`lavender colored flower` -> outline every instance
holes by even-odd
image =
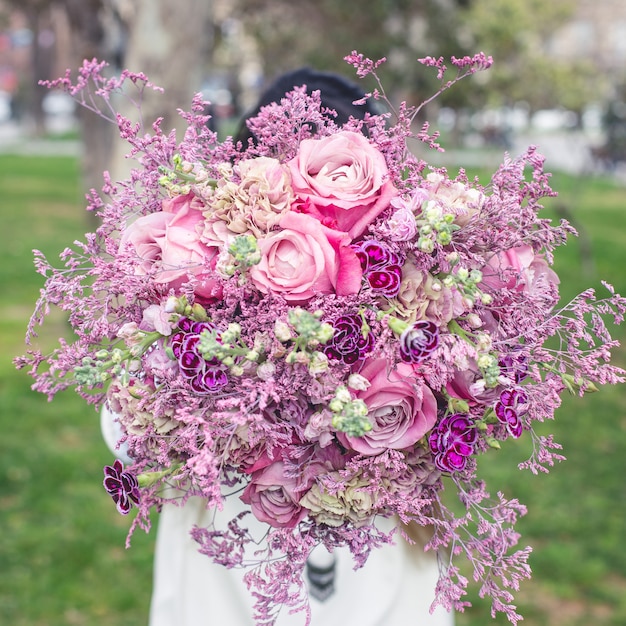
[[[459,414],[453,414],[443,418],[432,432],[429,438],[429,444],[434,456],[435,465],[439,470],[452,473],[464,470],[467,464],[468,458],[474,454],[478,433],[471,420],[467,415]]]
[[[324,353],[331,359],[339,360],[348,365],[351,365],[364,358],[374,348],[374,334],[370,332],[363,333],[363,321],[359,315],[355,314],[346,314],[341,316],[330,322],[336,332],[324,348]]]
[[[137,478],[130,472],[124,470],[124,466],[121,460],[117,459],[112,466],[105,466],[103,484],[106,491],[113,499],[116,504],[117,509],[121,514],[126,515],[130,512],[133,504],[139,504],[140,494]]]
[[[501,357],[499,364],[501,372],[516,383],[522,382],[528,376],[528,358],[519,354],[512,352]]]
[[[208,394],[216,392],[228,384],[227,368],[217,359],[206,360],[199,351],[200,336],[202,332],[216,330],[216,325],[210,322],[198,322],[184,316],[179,322],[177,329],[170,338],[169,344],[178,363],[180,372],[195,392],[199,394]]]
[[[499,398],[494,407],[494,411],[499,421],[506,426],[508,433],[515,438],[519,438],[523,431],[523,426],[521,417],[526,411],[524,406],[527,401],[527,397],[524,391],[517,389],[506,389],[501,393]]]
[[[368,240],[352,246],[361,264],[364,279],[372,291],[388,297],[393,297],[398,294],[402,279],[401,257],[380,241]]]
[[[419,363],[429,356],[439,346],[439,328],[432,321],[426,320],[419,320],[407,328],[400,337],[400,352],[402,360],[409,363]]]

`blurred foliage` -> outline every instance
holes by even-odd
[[[483,97],[492,107],[524,101],[534,110],[559,106],[575,111],[581,111],[588,102],[603,91],[606,80],[592,59],[562,59],[551,47],[553,33],[575,14],[576,4],[574,0],[553,0],[549,3],[542,0],[472,0],[464,14],[464,22],[474,46],[493,56],[495,61],[493,68],[486,74],[482,87]]]
[[[463,1],[443,2],[436,0],[378,0],[365,4],[353,0],[330,0],[308,1],[295,3],[290,0],[240,0],[241,18],[246,29],[256,40],[264,68],[269,68],[268,75],[273,76],[302,65],[308,65],[323,70],[336,71],[352,78],[355,72],[342,61],[345,56],[355,50],[374,60],[385,57],[389,60],[383,69],[386,89],[413,104],[421,102],[437,90],[438,84],[434,72],[425,70],[416,60],[424,56],[461,56],[468,52],[460,39]],[[455,90],[458,99],[461,92]]]
[[[563,59],[551,53],[552,35],[575,13],[575,0],[454,0],[376,0],[364,6],[355,0],[313,0],[295,3],[288,0],[240,0],[235,12],[244,24],[246,30],[256,41],[263,65],[270,77],[301,65],[308,65],[353,76],[341,61],[345,55],[355,49],[374,60],[386,56],[389,61],[384,69],[385,84],[392,94],[413,104],[419,103],[437,91],[439,85],[435,75],[416,62],[422,56],[461,56],[482,51],[495,57],[494,67],[477,81],[456,86],[437,101],[437,106],[480,108],[484,106],[501,106],[520,101],[527,102],[531,110],[560,106],[575,111],[581,111],[594,93],[603,93],[607,80],[590,60]]]

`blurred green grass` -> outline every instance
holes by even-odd
[[[30,377],[14,369],[11,358],[24,352],[23,334],[43,279],[33,271],[31,249],[39,248],[53,260],[63,248],[90,228],[80,193],[78,160],[70,158],[0,156],[0,192],[4,225],[0,259],[0,280],[4,288],[0,319],[0,477],[0,624],[19,626],[132,626],[147,623],[154,535],[135,534],[131,550],[123,549],[129,520],[118,515],[101,486],[102,466],[112,460],[100,437],[97,415],[72,393],[64,393],[52,403],[30,390]],[[527,441],[511,442],[481,460],[480,470],[489,483],[528,505],[528,514],[520,523],[523,544],[536,548],[530,560],[535,574],[518,595],[519,608],[530,626],[614,626],[626,624],[626,551],[622,548],[626,511],[626,398],[623,386],[605,389],[581,400],[566,397],[555,421],[541,426],[541,434],[554,432],[568,459],[546,475],[536,477],[515,467],[528,456]],[[583,235],[558,251],[556,267],[562,279],[562,293],[568,298],[589,286],[599,287],[602,277],[626,294],[625,254],[626,240],[626,191],[607,180],[555,174],[552,184],[561,196],[550,203],[546,212],[558,218],[564,211]],[[481,626],[508,623],[502,615],[492,622],[487,605],[472,591],[470,599],[476,605],[457,618],[458,626]],[[38,341],[48,349],[68,330],[61,316],[54,316]],[[616,355],[618,364],[626,367],[626,352],[621,348]],[[623,343],[626,328],[617,332]]]
[[[146,623],[151,584],[152,538],[137,532],[130,551],[124,549],[129,520],[119,516],[101,487],[102,467],[112,459],[101,438],[97,414],[73,393],[66,392],[49,404],[45,397],[30,390],[31,378],[15,370],[11,358],[24,352],[24,331],[44,279],[33,271],[32,248],[41,249],[53,262],[59,252],[90,228],[80,190],[78,160],[66,157],[49,158],[0,156],[0,195],[3,208],[3,244],[0,248],[0,280],[3,287],[0,321],[0,504],[1,515],[0,552],[0,624],[19,626],[133,626]],[[37,342],[44,352],[54,346],[58,337],[69,333],[62,317],[54,314],[49,328],[44,328]]]

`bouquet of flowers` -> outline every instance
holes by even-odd
[[[600,384],[622,382],[624,373],[609,362],[614,345],[605,320],[622,323],[626,301],[610,288],[602,300],[590,290],[559,306],[559,279],[551,267],[554,251],[575,230],[564,221],[557,224],[539,216],[542,199],[555,195],[536,148],[504,161],[487,186],[430,166],[407,148],[414,139],[440,149],[427,124],[414,131],[418,107],[405,105],[338,127],[317,94],[298,88],[248,122],[256,140],[242,146],[230,138],[220,142],[207,124],[206,103],[195,97],[181,142],[154,123],[151,133],[114,113],[112,96],[129,86],[140,91],[153,87],[144,75],[127,72],[114,79],[103,77],[104,63],[84,62],[75,84],[69,75],[51,83],[117,123],[139,165],[124,182],[106,179],[101,193],[91,192],[88,208],[100,217],[99,229],[61,254],[63,267],[56,269],[36,252],[36,267],[47,280],[27,333],[30,342],[53,304],[67,313],[75,336],[48,355],[33,350],[17,361],[35,377],[34,388],[50,397],[71,386],[97,408],[105,404],[119,422],[131,465],[118,460],[104,469],[104,485],[122,514],[138,509],[132,528],[149,528],[150,509],[200,496],[217,509],[225,498],[241,498],[243,511],[224,528],[195,528],[199,551],[227,567],[248,566],[247,581],[255,593],[258,623],[271,624],[280,605],[307,611],[301,573],[314,546],[348,546],[358,567],[374,548],[395,540],[412,523],[434,529],[428,547],[447,555],[437,590],[440,604],[463,611],[466,582],[455,561],[460,554],[470,559],[482,593],[515,624],[519,619],[511,594],[529,574],[529,548],[517,549],[516,519],[526,511],[517,500],[490,496],[477,474],[477,458],[511,438],[532,437],[534,452],[523,466],[536,474],[562,459],[557,442],[534,432],[533,424],[552,418],[564,389],[581,395]],[[443,89],[491,64],[490,57],[452,58],[453,79],[442,59],[426,58],[420,61],[438,72]],[[365,97],[386,99],[376,63],[355,52],[346,58],[360,77],[372,75],[379,87]],[[249,515],[267,526],[267,539],[255,563],[246,558]],[[456,489],[461,508],[451,512],[440,496],[445,483]],[[381,531],[376,521],[382,517],[396,521],[393,532]]]

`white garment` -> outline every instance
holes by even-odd
[[[168,504],[160,514],[157,538],[150,626],[254,626],[251,595],[242,581],[243,571],[216,565],[206,556],[198,553],[198,544],[189,537],[189,530],[195,525],[203,526],[214,512],[205,510],[204,500],[192,499],[183,507]],[[431,616],[429,610],[438,576],[438,569],[434,557],[420,554],[420,548],[412,548],[398,537],[398,544],[385,546],[373,551],[364,567],[354,572],[352,558],[347,548],[336,550],[335,592],[322,603],[311,597],[312,626],[453,626],[455,617],[439,606]],[[290,615],[285,608],[279,616],[275,626],[302,626],[305,622],[304,613]],[[228,505],[228,500],[224,513],[229,517]]]
[[[199,553],[198,545],[188,534],[194,526],[207,526],[215,512],[206,509],[204,500],[192,497],[185,506],[165,505],[159,515],[154,566],[154,580],[149,626],[254,626],[252,597],[242,580],[244,572],[240,569],[229,569],[213,563],[210,558]],[[429,554],[423,554],[418,546],[411,547],[398,536],[397,543],[373,550],[364,567],[354,572],[352,557],[347,548],[335,550],[335,592],[322,603],[311,597],[312,626],[454,626],[454,615],[439,607],[431,615],[429,611],[439,573],[435,558]],[[101,426],[104,439],[111,451],[126,462],[130,462],[125,445],[117,446],[121,431],[113,413],[103,407],[101,415]],[[286,608],[280,615],[275,626],[304,626],[304,614],[289,614]],[[236,496],[226,500],[219,518],[229,520],[241,511],[242,505]],[[323,564],[324,553],[320,557],[318,548],[315,552],[316,563]]]

